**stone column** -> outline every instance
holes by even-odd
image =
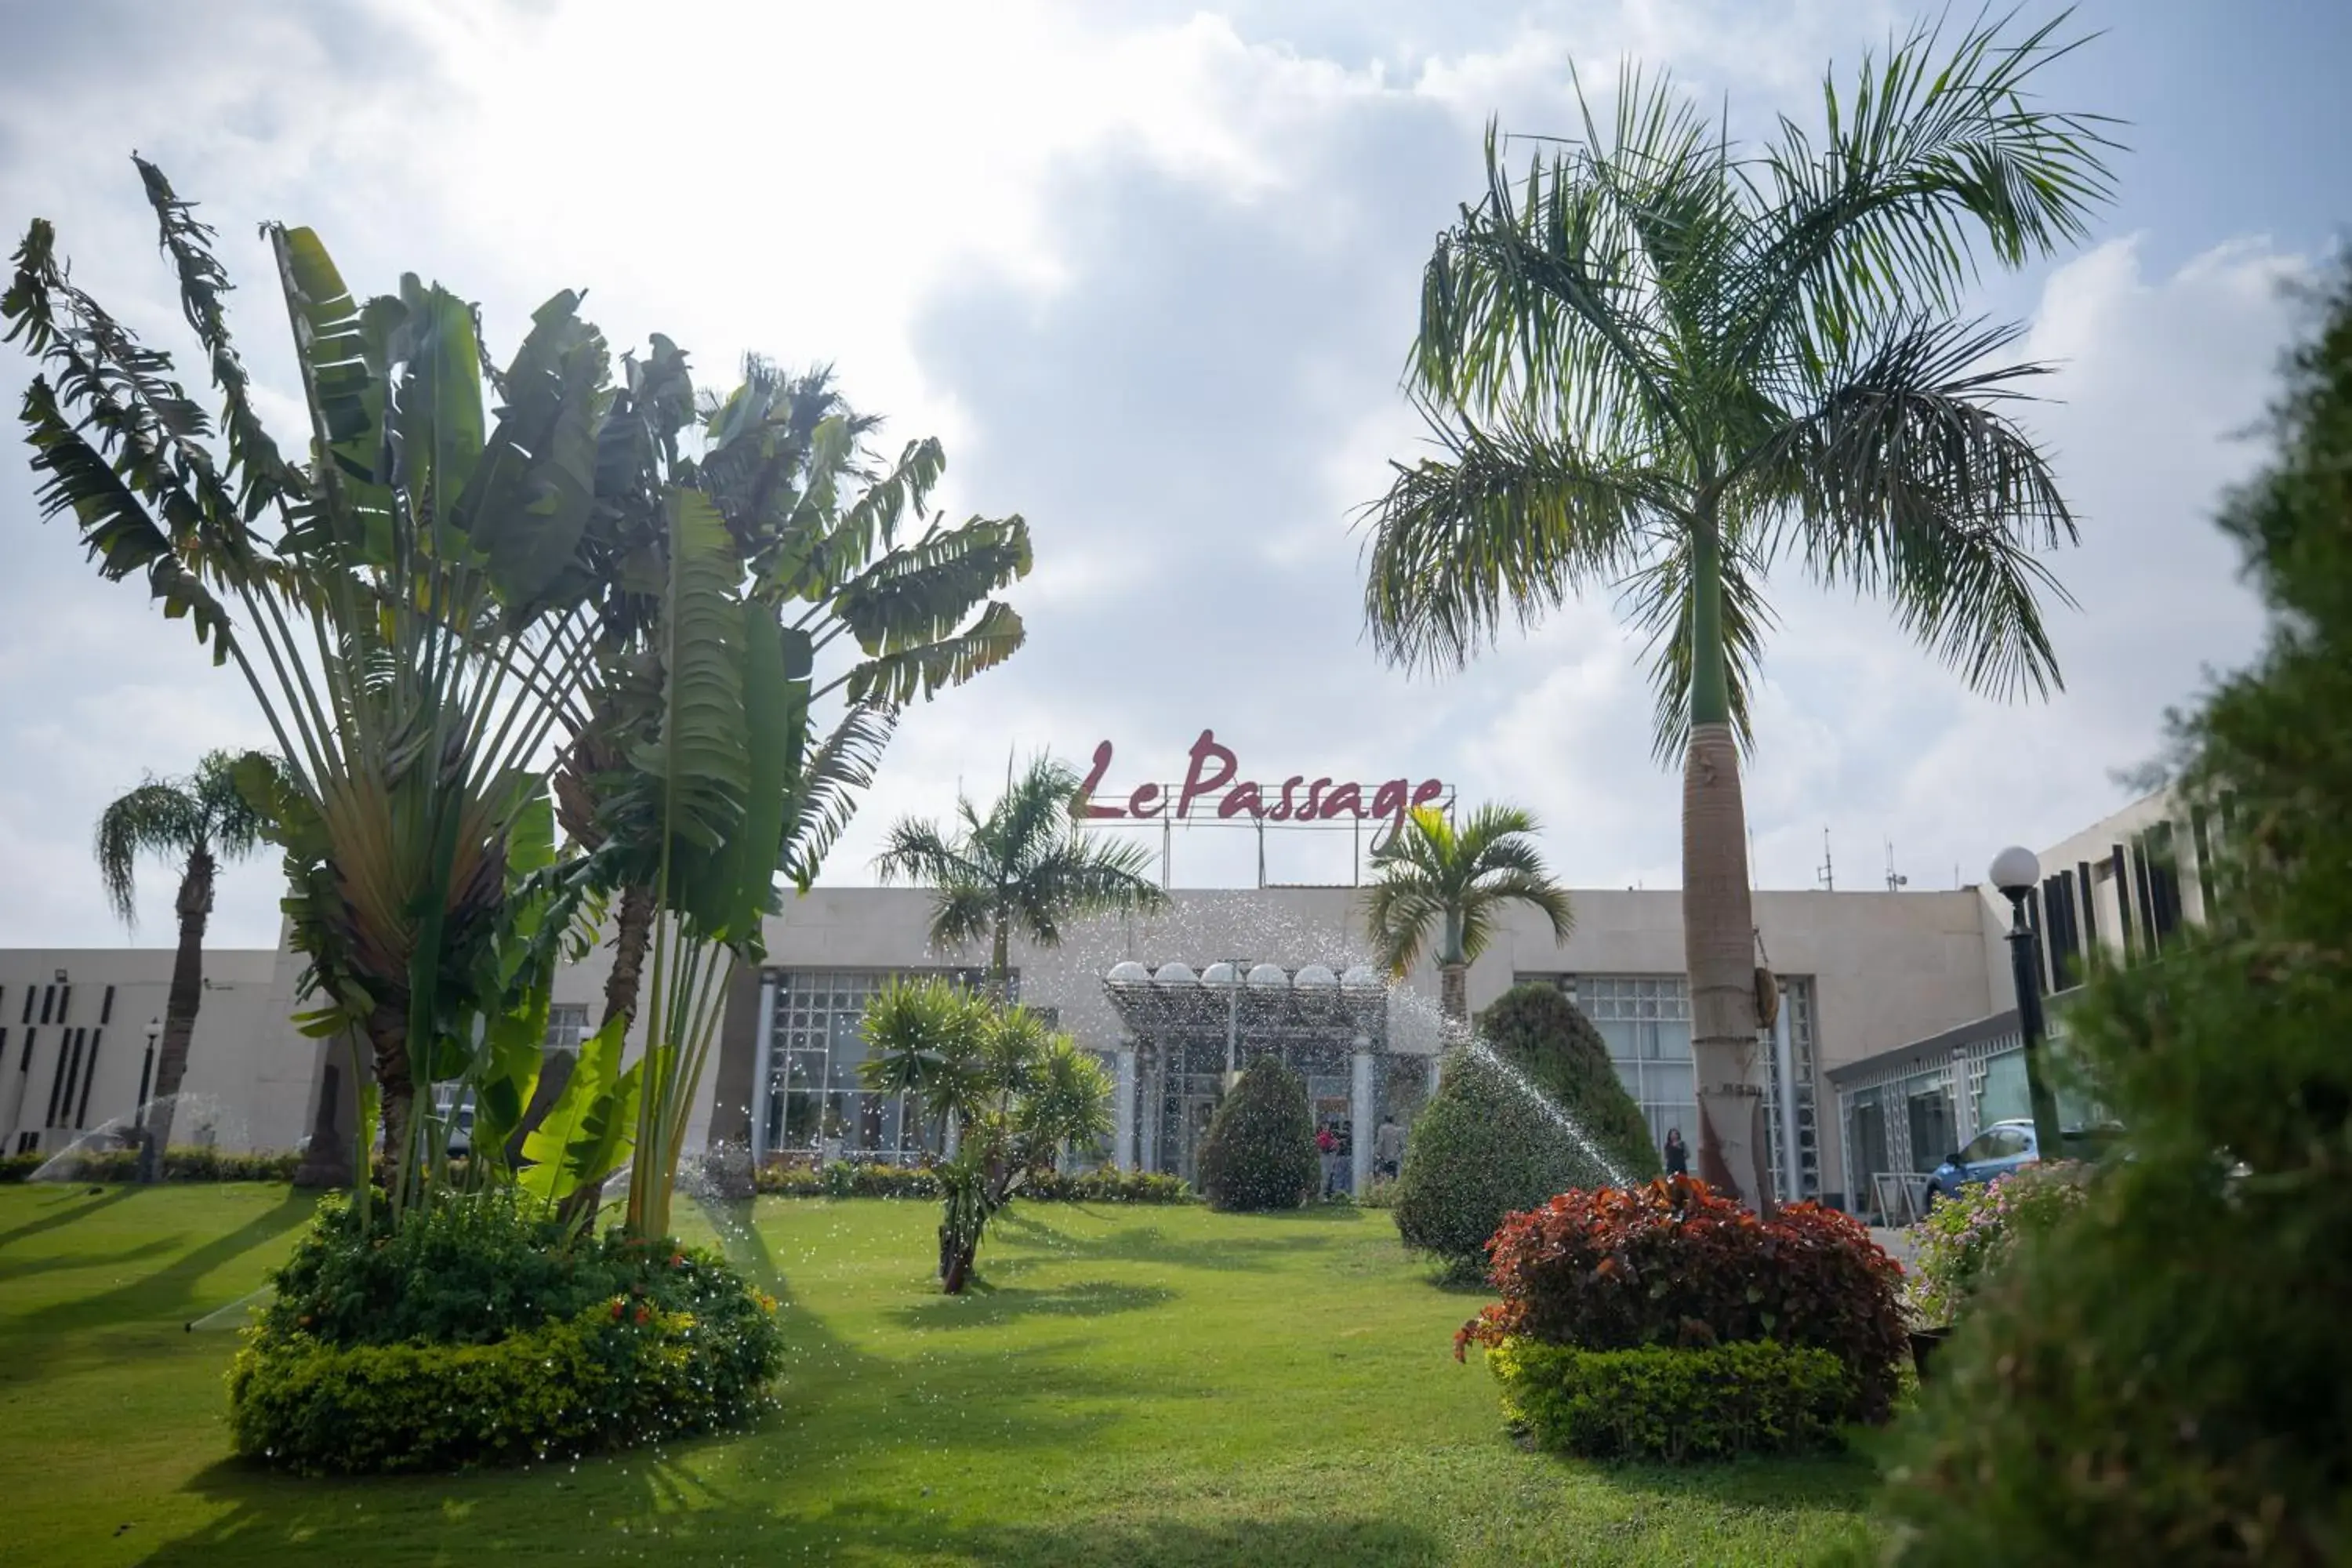
[[[1115,1079],[1117,1098],[1115,1110],[1116,1126],[1113,1163],[1121,1170],[1135,1169],[1137,1158],[1137,1050],[1129,1042],[1117,1048]]]
[[[1140,1145],[1140,1167],[1149,1173],[1160,1170],[1160,1133],[1163,1112],[1166,1069],[1164,1047],[1157,1047],[1139,1059],[1139,1069],[1142,1077]]]
[[[1779,1177],[1781,1199],[1793,1202],[1801,1197],[1801,1165],[1797,1138],[1798,1127],[1797,1088],[1790,1028],[1790,1006],[1784,988],[1776,1014],[1772,1033],[1772,1050],[1780,1155]]]
[[[751,1100],[750,1145],[754,1173],[763,1163],[768,1152],[768,1125],[771,1108],[773,1046],[773,1026],[777,984],[773,974],[763,974],[759,994],[759,1007]]]
[[[1374,1058],[1367,1041],[1360,1036],[1352,1058],[1350,1164],[1350,1191],[1360,1197],[1370,1191],[1377,1112],[1374,1085]]]

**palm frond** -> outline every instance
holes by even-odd
[[[876,704],[853,704],[811,757],[799,783],[791,831],[781,868],[803,891],[812,885],[826,855],[853,817],[863,795],[871,786],[882,754],[896,730],[896,711]]]
[[[111,802],[101,814],[97,826],[94,848],[109,905],[126,926],[136,926],[135,863],[141,853],[184,858],[205,846],[202,805],[184,784],[152,778]]]
[[[1694,645],[1694,544],[1684,539],[1621,585],[1619,611],[1648,634],[1646,649],[1655,700],[1653,720],[1654,757],[1663,765],[1672,765],[1687,743],[1691,725]],[[1753,748],[1752,696],[1761,661],[1764,634],[1776,623],[1749,563],[1727,552],[1717,561],[1722,596],[1721,621],[1726,682],[1731,723],[1740,747]]]
[[[847,700],[905,707],[919,696],[928,700],[940,690],[959,686],[1005,661],[1025,643],[1025,627],[1018,613],[1003,601],[991,600],[970,626],[958,635],[870,658],[853,667],[824,689],[843,686]]]
[[[213,383],[225,398],[221,428],[227,445],[222,478],[236,486],[242,516],[250,522],[271,505],[303,499],[309,487],[300,471],[287,462],[249,402],[249,380],[227,328],[223,297],[234,288],[210,246],[215,231],[194,217],[194,204],[179,198],[160,168],[134,153],[133,158],[158,223],[160,246],[172,259],[178,276],[183,313],[206,352]]]
[[[2074,603],[2037,553],[2076,542],[2077,526],[2047,457],[2005,409],[2026,397],[2020,384],[2047,373],[2042,364],[1984,363],[2021,335],[2021,329],[1920,319],[1895,328],[1847,366],[1827,372],[1811,410],[1759,455],[1757,472],[1765,482],[1793,493],[1796,503],[1790,527],[1816,580],[1888,598],[1904,627],[1979,692],[2004,697],[2029,689],[2042,696],[2062,683],[2041,614],[2043,595],[2068,606]]]
[[[1495,639],[1507,616],[1525,628],[1587,587],[1616,578],[1636,559],[1646,535],[1674,518],[1685,500],[1682,484],[1639,455],[1594,459],[1564,440],[1545,437],[1517,423],[1484,429],[1465,419],[1441,422],[1432,412],[1433,427],[1447,453],[1410,466],[1398,463],[1388,494],[1365,510],[1372,530],[1366,546],[1365,615],[1377,649],[1391,661],[1428,669],[1457,666]]]
[[[1738,306],[1754,341],[1790,329],[1808,332],[1832,349],[1844,341],[1848,323],[1953,306],[1976,275],[1971,235],[1979,232],[2001,265],[2014,267],[2088,237],[2091,214],[2112,195],[2110,118],[2051,111],[2033,101],[2035,79],[2088,40],[2059,37],[2072,13],[2064,11],[2013,43],[2000,37],[2013,13],[1981,16],[1944,52],[1942,21],[1918,24],[1881,61],[1864,54],[1850,98],[1842,101],[1833,75],[1823,78],[1828,125],[1822,144],[1785,117],[1757,180],[1765,222]]]
[[[975,518],[955,530],[933,529],[919,541],[887,552],[860,572],[835,595],[831,610],[869,657],[887,654],[948,638],[989,595],[1028,574],[1033,558],[1026,521],[1017,516],[1001,520]]]

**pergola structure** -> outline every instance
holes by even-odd
[[[1372,1176],[1372,1128],[1380,1112],[1375,1058],[1388,1054],[1390,987],[1373,969],[1357,964],[1341,973],[1316,963],[1291,971],[1271,963],[1213,962],[1197,973],[1188,963],[1170,961],[1154,969],[1132,960],[1115,964],[1104,978],[1105,991],[1134,1043],[1119,1052],[1118,1163],[1192,1176],[1193,1148],[1209,1110],[1236,1073],[1258,1056],[1274,1055],[1307,1076],[1320,1121],[1336,1123],[1347,1148],[1349,1190],[1367,1190]]]

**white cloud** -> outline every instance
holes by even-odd
[[[1729,93],[1736,116],[1811,102],[1822,60],[1883,38],[1896,15],[1885,5],[1529,6],[1504,14],[1238,0],[1228,15],[1050,3],[754,6],[711,0],[506,6],[364,0],[301,10],[230,4],[140,31],[147,53],[110,72],[88,68],[91,38],[131,13],[93,2],[54,10],[0,79],[0,215],[52,215],[85,282],[157,331],[175,317],[124,149],[152,153],[218,224],[271,417],[292,423],[291,384],[254,220],[312,221],[362,288],[416,268],[481,297],[496,347],[547,292],[579,284],[616,346],[667,331],[715,383],[744,349],[837,363],[855,398],[950,445],[950,510],[1025,511],[1037,532],[1039,569],[1016,594],[1034,642],[1010,667],[910,716],[830,879],[862,880],[880,829],[899,812],[943,813],[958,779],[987,791],[1013,745],[1080,755],[1108,734],[1138,771],[1166,772],[1206,725],[1262,770],[1442,775],[1543,814],[1555,866],[1598,886],[1671,880],[1678,856],[1676,784],[1649,763],[1649,699],[1636,648],[1602,602],[1579,605],[1445,682],[1407,682],[1360,642],[1352,510],[1419,438],[1395,388],[1429,237],[1476,186],[1478,125],[1566,129],[1568,57],[1605,87],[1621,56],[1665,62],[1701,97]],[[1982,837],[2054,837],[2110,803],[2103,770],[2152,750],[2160,707],[2249,645],[2255,618],[2203,516],[2249,454],[2222,438],[2258,413],[2285,318],[2273,284],[2297,264],[2251,240],[2150,279],[2128,240],[2090,251],[2046,279],[2030,351],[2066,363],[2040,414],[2085,514],[2085,547],[2060,568],[2085,605],[2058,627],[2073,694],[2042,710],[1978,703],[1887,629],[1883,612],[1782,587],[1750,796],[1764,879],[1809,886],[1824,821],[1866,869],[1888,834],[1920,881]],[[0,907],[0,942],[110,940],[87,858],[86,828],[110,791],[257,731],[240,690],[126,586],[99,585],[62,530],[32,527],[27,485],[5,480],[0,504],[21,567],[0,588],[0,864],[32,894]],[[266,942],[276,930],[271,879],[253,869],[224,888],[219,941]],[[1247,835],[1178,841],[1179,879],[1248,881],[1255,868]],[[1345,875],[1340,844],[1306,840],[1276,849],[1276,876]]]

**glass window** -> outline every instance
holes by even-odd
[[[2011,1158],[2026,1153],[2030,1140],[2021,1130],[2011,1127],[1994,1127],[1981,1133],[1962,1151],[1964,1162],[1974,1163]]]

